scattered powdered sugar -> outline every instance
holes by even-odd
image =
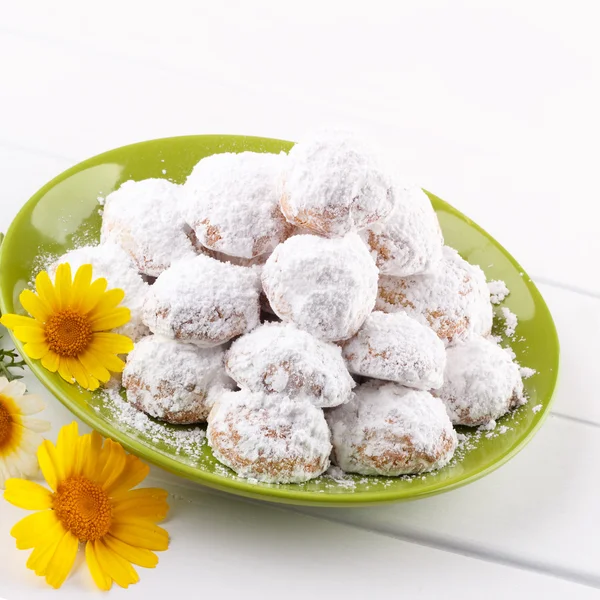
[[[385,312],[404,311],[424,324],[430,326],[444,341],[455,342],[474,334],[487,335],[491,332],[493,315],[489,292],[483,271],[478,266],[465,262],[453,248],[445,246],[443,250],[443,259],[438,270],[434,273],[401,278],[384,275],[380,277],[376,308]]]
[[[513,347],[507,346],[506,347],[502,347],[502,350],[508,355],[511,360],[515,361],[516,359],[516,354],[512,348]],[[491,337],[489,341],[493,341]]]
[[[443,375],[446,362],[446,354],[444,345],[433,330],[404,313],[387,314],[378,310],[369,315],[356,335],[349,340],[343,343],[343,354],[352,373],[384,380],[389,380],[414,388],[427,390],[439,388],[443,382]]]
[[[328,412],[327,417],[332,433],[335,463],[345,471],[367,475],[383,475],[392,476],[421,473],[443,467],[450,461],[457,444],[457,438],[442,402],[425,391],[413,390],[395,384],[371,381],[358,387],[352,400],[348,403],[335,408]]]
[[[361,231],[360,235],[367,245],[381,273],[401,277],[435,270],[442,258],[443,238],[437,216],[427,195],[417,186],[403,186],[395,185],[396,204],[391,214],[386,218]]]
[[[123,385],[126,390],[128,401],[141,410],[156,418],[177,424],[187,424],[206,421],[215,395],[210,393],[213,386],[222,387],[226,382],[222,361],[224,352],[222,347],[210,348],[202,348],[160,336],[152,335],[141,339],[129,354],[123,374]]]
[[[230,153],[215,154],[202,159],[194,168],[184,186],[184,214],[189,225],[193,228],[200,243],[210,249],[229,255],[248,259],[270,252],[290,235],[292,228],[286,221],[279,208],[280,191],[279,186],[284,163],[285,154],[280,155],[265,153],[243,152],[238,154]]]
[[[512,338],[515,334],[516,328],[518,324],[518,319],[516,315],[507,307],[502,307],[501,310],[503,316],[505,320],[505,335]]]
[[[289,151],[284,178],[284,190],[281,200],[282,212],[290,223],[328,237],[341,237],[352,231],[357,231],[385,217],[392,211],[395,200],[390,177],[380,166],[378,157],[360,141],[349,135],[338,132],[323,132],[301,140]]]
[[[356,482],[354,476],[346,473],[340,468],[336,466],[331,465],[323,475],[323,479],[330,479],[334,481],[337,485],[343,488],[350,489],[356,489]]]
[[[184,455],[187,459],[199,460],[202,456],[206,435],[204,430],[199,427],[176,428],[167,426],[163,423],[156,422],[123,399],[115,387],[105,388],[104,394],[104,407],[110,411],[110,418],[114,425],[125,430],[130,429],[141,433],[151,443],[155,445],[164,445],[168,451],[173,452],[177,455]]]
[[[494,280],[487,283],[490,293],[490,299],[493,304],[499,304],[508,296],[510,292],[504,281],[500,280]]]
[[[181,214],[181,186],[163,179],[148,179],[140,181],[127,181],[116,191],[106,197],[101,233],[101,242],[112,241],[118,244],[130,255],[140,271],[146,275],[157,276],[171,265],[173,261],[196,254],[185,223]]]
[[[495,420],[492,419],[486,423],[479,426],[479,429],[483,431],[492,431],[496,428],[497,424]]]
[[[521,376],[523,379],[527,379],[531,377],[537,373],[535,369],[527,367],[520,367],[520,372]]]
[[[130,258],[120,246],[111,242],[96,246],[85,246],[71,250],[48,266],[48,272],[53,278],[59,263],[70,263],[73,276],[78,268],[85,264],[92,264],[92,278],[106,278],[108,285],[108,289],[117,288],[121,289],[126,293],[122,305],[130,308],[131,316],[130,321],[114,331],[127,336],[136,341],[148,333],[148,328],[142,323],[142,306],[148,290],[148,286],[143,280]]]
[[[262,272],[263,289],[273,310],[283,321],[290,322],[320,338],[329,341],[344,340],[355,334],[373,308],[377,292],[378,271],[365,246],[356,234],[349,234],[343,238],[329,239],[311,235],[301,235],[293,236],[277,247],[264,266]]]
[[[221,344],[256,327],[259,323],[259,278],[255,270],[218,261],[207,256],[199,255],[192,258],[178,261],[160,275],[150,289],[143,307],[143,320],[154,333],[204,346],[213,346]]]
[[[446,366],[443,386],[434,393],[444,401],[451,420],[454,424],[473,426],[486,425],[500,417],[511,409],[524,403],[523,386],[518,365],[514,363],[504,350],[486,338],[476,337],[467,341],[448,348]]]
[[[289,397],[304,396],[317,407],[330,407],[339,405],[349,400],[355,384],[346,367],[338,346],[319,340],[307,332],[297,329],[293,324],[275,323],[264,323],[249,333],[235,340],[226,355],[225,364],[227,372],[241,387],[245,387],[254,392],[264,392],[270,394],[283,394]]]
[[[307,481],[323,473],[329,465],[329,456],[331,451],[330,434],[322,411],[306,400],[251,392],[243,389],[236,392],[226,392],[221,395],[210,414],[207,435],[209,443],[216,458],[244,478],[254,478],[262,482],[279,483],[290,483]]]
[[[532,407],[532,412],[534,413],[538,413],[541,409],[542,411],[543,406],[542,404],[538,404]]]

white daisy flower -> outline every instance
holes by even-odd
[[[50,422],[30,417],[45,409],[45,404],[38,396],[26,394],[26,385],[19,381],[9,381],[4,377],[0,377],[0,488],[4,488],[5,481],[12,477],[32,477],[38,472],[37,450],[43,439],[40,433],[50,430]]]

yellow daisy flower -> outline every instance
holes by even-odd
[[[156,524],[166,517],[168,510],[166,491],[155,488],[130,489],[136,486],[148,475],[149,467],[136,457],[125,452],[121,445],[110,440],[105,440],[96,432],[79,437],[77,422],[61,428],[56,446],[46,440],[38,450],[38,459],[43,474],[52,491],[30,481],[10,478],[6,483],[5,500],[21,508],[38,511],[26,517],[14,526],[11,531],[18,549],[33,549],[26,565],[39,576],[45,576],[47,583],[58,589],[66,579],[74,564],[80,543],[85,544],[85,558],[93,578],[99,589],[110,590],[113,581],[124,588],[139,581],[139,577],[132,564],[148,568],[154,568],[158,561],[155,551],[167,550],[169,541],[168,533]]]
[[[88,264],[80,267],[72,280],[70,264],[65,263],[58,266],[54,284],[45,270],[36,276],[36,291],[24,290],[20,295],[20,303],[34,318],[12,314],[2,315],[0,323],[14,331],[15,337],[25,343],[24,352],[33,359],[41,359],[42,365],[51,372],[57,372],[69,383],[76,381],[83,387],[92,390],[110,379],[110,372],[122,372],[125,364],[117,355],[131,351],[134,345],[128,337],[107,331],[122,326],[130,320],[129,308],[118,306],[126,294],[120,289],[107,289],[107,281],[103,277],[92,281],[92,266]]]
[[[12,477],[30,477],[38,473],[38,464],[36,456],[36,452],[43,440],[39,433],[49,430],[50,424],[46,421],[30,417],[44,409],[45,405],[38,396],[25,394],[26,388],[24,383],[15,380],[9,382],[7,378],[0,376],[0,487],[4,487],[6,480]]]

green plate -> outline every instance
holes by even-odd
[[[501,429],[490,433],[468,433],[458,460],[440,471],[425,476],[396,478],[348,476],[341,480],[323,477],[304,484],[279,485],[252,483],[238,478],[215,460],[206,444],[192,444],[181,450],[173,441],[178,433],[174,427],[152,422],[152,428],[163,432],[158,443],[152,431],[141,431],[119,423],[106,396],[101,393],[90,394],[64,382],[58,375],[47,372],[38,361],[26,359],[32,371],[49,390],[78,417],[104,435],[120,442],[131,452],[176,474],[214,488],[249,497],[294,504],[345,506],[380,503],[424,497],[453,489],[482,477],[510,459],[530,440],[548,414],[558,371],[559,345],[552,317],[539,291],[513,257],[497,242],[468,218],[437,197],[430,194],[447,242],[469,261],[481,266],[489,279],[503,279],[512,291],[504,303],[519,317],[516,339],[506,341],[513,349],[522,365],[534,368],[538,372],[524,382],[530,403],[500,420]],[[18,301],[19,294],[26,287],[49,256],[58,256],[72,247],[98,241],[101,220],[97,198],[116,190],[125,180],[164,177],[182,183],[200,158],[226,151],[276,152],[289,150],[292,142],[254,137],[209,135],[160,139],[119,148],[82,162],[52,180],[31,198],[17,216],[6,234],[0,254],[0,308],[1,312],[24,312]],[[502,317],[496,316],[496,332],[501,331]],[[22,354],[22,343],[13,340]]]

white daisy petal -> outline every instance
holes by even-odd
[[[4,389],[8,384],[9,383],[7,378],[5,377],[0,377],[0,393],[4,393]]]
[[[35,432],[42,433],[47,431],[51,428],[51,424],[47,421],[39,419],[27,417],[23,417],[22,420],[22,424],[25,428]]]
[[[21,381],[17,380],[13,380],[5,385],[1,392],[3,394],[11,397],[20,405],[20,397],[24,395],[26,391],[26,385]]]
[[[42,411],[46,406],[43,400],[39,396],[35,395],[27,395],[19,398],[15,399],[21,411],[21,415],[31,415],[36,414]],[[10,383],[15,383],[14,381]]]
[[[1,456],[0,458],[0,488],[4,489],[5,485],[5,481],[10,478],[10,474],[6,466],[5,461]]]

